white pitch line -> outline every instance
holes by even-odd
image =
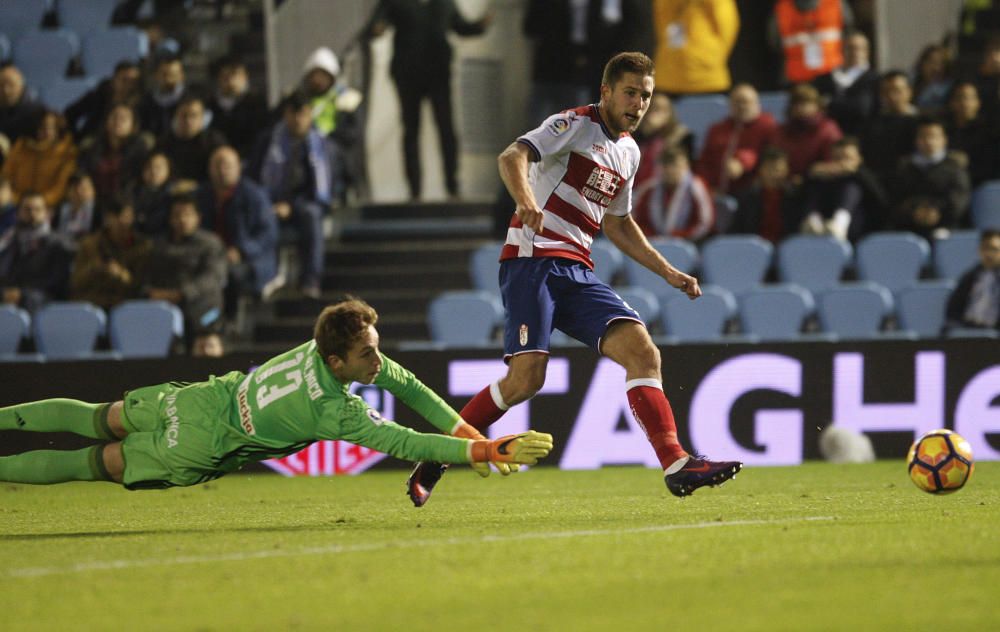
[[[9,578],[29,578],[97,571],[207,563],[227,561],[240,561],[365,552],[395,548],[407,548],[463,545],[528,540],[538,540],[635,534],[724,527],[774,525],[791,523],[834,520],[833,516],[813,516],[801,518],[770,520],[741,520],[724,522],[720,521],[614,529],[584,530],[548,532],[532,532],[508,535],[487,535],[472,537],[460,537],[430,540],[408,540],[404,542],[391,542],[345,545],[336,544],[317,547],[308,547],[292,550],[274,550],[244,551],[212,555],[182,556],[163,558],[103,560],[78,563],[65,566],[29,567],[9,569],[3,574]]]

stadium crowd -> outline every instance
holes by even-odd
[[[535,117],[579,104],[578,98],[593,96],[605,57],[622,47],[646,50],[657,61],[657,93],[636,137],[643,154],[634,189],[634,215],[647,235],[679,236],[697,242],[724,232],[755,233],[775,243],[794,233],[827,234],[850,242],[876,230],[908,230],[929,238],[972,225],[968,208],[973,189],[1000,176],[1000,37],[986,40],[971,71],[958,67],[953,41],[928,44],[910,70],[873,70],[868,36],[851,26],[855,14],[846,0],[777,0],[772,17],[772,40],[784,59],[787,106],[777,118],[763,108],[758,90],[747,82],[732,83],[726,63],[740,30],[735,0],[582,2],[536,0],[527,3],[524,33],[536,46],[529,110]],[[282,231],[298,249],[300,293],[318,298],[323,268],[323,220],[362,177],[357,161],[362,96],[344,83],[336,54],[319,48],[305,61],[299,87],[270,111],[240,58],[226,57],[212,65],[213,84],[201,90],[188,84],[184,56],[165,38],[145,59],[122,61],[95,87],[59,110],[37,97],[15,60],[0,66],[0,284],[3,302],[34,310],[51,300],[85,300],[107,309],[126,299],[144,297],[174,302],[184,313],[188,348],[195,354],[222,354],[225,323],[235,315],[242,297],[266,298],[285,282],[277,264]],[[710,95],[727,95],[729,112],[696,139],[674,106]],[[456,194],[459,183],[449,179],[448,192]],[[809,28],[824,36],[810,39]]]

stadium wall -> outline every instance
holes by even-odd
[[[789,465],[820,457],[817,442],[821,428],[833,423],[868,434],[879,458],[901,458],[916,435],[942,426],[955,429],[969,440],[978,460],[1000,460],[1000,341],[958,339],[927,342],[881,341],[858,343],[813,343],[705,345],[680,345],[662,349],[664,386],[674,408],[682,441],[693,449],[720,458],[739,458],[749,465]],[[491,431],[493,436],[533,428],[553,433],[557,447],[546,463],[566,468],[587,469],[626,464],[656,465],[654,455],[631,415],[623,390],[624,372],[620,367],[584,348],[566,348],[552,353],[545,387],[534,399],[513,408]],[[242,354],[214,360],[179,358],[162,360],[1,365],[0,405],[58,396],[100,401],[117,400],[126,389],[173,380],[203,380],[207,375],[251,368],[267,358]],[[403,352],[391,354],[459,409],[470,396],[506,371],[495,350]],[[370,467],[401,467],[406,464],[347,444],[325,442],[270,466],[283,474],[354,474]],[[89,443],[77,436],[0,432],[0,454],[50,447],[69,449]],[[388,417],[426,432],[434,429],[379,388],[362,386],[357,393]]]

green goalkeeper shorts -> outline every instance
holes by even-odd
[[[214,381],[188,384],[174,382],[141,388],[127,392],[124,397],[124,424],[129,433],[121,443],[125,466],[122,484],[128,489],[151,489],[193,485],[220,477],[227,472],[218,469],[219,460],[215,448],[216,427],[227,413],[231,395],[224,385]]]

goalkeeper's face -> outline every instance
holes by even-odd
[[[382,363],[378,348],[379,336],[374,326],[369,325],[360,335],[348,351],[344,359],[337,356],[331,356],[328,360],[329,366],[335,377],[342,383],[358,382],[364,384],[370,384],[374,381],[381,369]]]

